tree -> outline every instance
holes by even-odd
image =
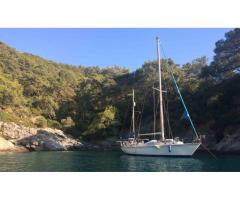
[[[104,111],[98,113],[88,127],[88,128],[83,134],[83,136],[91,136],[95,135],[95,138],[100,138],[108,136],[115,135],[116,133],[116,127],[119,126],[118,112],[116,107],[111,106],[107,106],[104,110]]]
[[[15,80],[11,80],[9,76],[5,75],[0,72],[0,106],[15,106],[20,104],[23,103],[22,88],[20,84]]]
[[[225,76],[232,72],[240,72],[240,29],[236,27],[236,29],[230,31],[225,34],[225,39],[220,40],[216,42],[216,47],[214,51],[215,53],[214,59],[210,66],[210,68],[209,72],[215,76],[216,76],[220,77]]]
[[[54,119],[55,119],[56,115],[56,113],[55,113],[58,108],[58,105],[51,96],[40,96],[39,98],[35,98],[37,99],[32,103],[33,107],[40,109],[43,116],[47,118]]]
[[[202,69],[208,65],[208,61],[206,57],[207,56],[205,56],[195,59],[190,63],[184,64],[183,66],[183,70],[184,70],[187,77],[195,77],[200,75],[202,71]]]

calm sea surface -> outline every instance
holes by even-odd
[[[233,155],[219,156],[215,159],[206,154],[198,154],[191,158],[179,158],[157,157],[151,157],[133,156],[125,155],[117,151],[107,151],[103,152],[89,151],[83,151],[79,152],[42,152],[20,153],[0,153],[0,171],[5,172],[3,171],[45,172],[102,172],[131,172],[135,171],[140,172],[180,172],[225,171],[240,171],[240,156]]]

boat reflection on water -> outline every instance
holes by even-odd
[[[120,159],[121,159],[122,164],[127,171],[137,171],[142,172],[140,171],[159,172],[168,172],[172,171],[173,172],[194,171],[202,171],[204,167],[204,161],[201,157],[185,158],[160,157],[142,156],[122,155]]]

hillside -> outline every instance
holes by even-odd
[[[53,62],[31,54],[19,52],[3,43],[0,43],[0,121],[10,121],[32,127],[48,127],[59,128],[71,134],[75,137],[90,140],[96,140],[108,137],[117,137],[128,130],[131,125],[130,115],[131,91],[133,87],[136,89],[137,109],[137,131],[153,131],[153,100],[152,87],[157,78],[157,61],[146,61],[139,69],[132,73],[127,69],[117,66],[104,68],[96,67],[72,66]],[[226,34],[226,39],[216,42],[214,61],[209,64],[206,57],[198,58],[180,67],[170,58],[162,60],[164,84],[168,101],[165,102],[165,114],[169,115],[170,122],[166,122],[167,131],[175,136],[192,137],[188,121],[182,117],[183,109],[177,96],[168,72],[170,68],[173,70],[193,120],[200,134],[205,135],[208,143],[219,141],[227,135],[235,134],[239,128],[240,118],[240,77],[239,73],[240,63],[240,30],[236,29]]]
[[[109,87],[115,84],[114,77],[128,72],[128,70],[116,66],[103,69],[96,67],[88,68],[80,66],[73,66],[57,63],[26,53],[21,53],[3,43],[0,43],[0,108],[1,106],[0,120],[5,121],[11,121],[25,125],[30,126],[44,127],[47,126],[59,128],[68,128],[77,124],[78,124],[77,119],[80,115],[85,115],[83,108],[79,113],[79,105],[77,105],[78,101],[81,101],[82,95],[93,93],[96,93],[90,98],[92,98],[99,93],[98,89],[92,90],[91,87],[101,87],[100,90]],[[97,105],[91,105],[97,109]],[[84,103],[90,104],[90,102],[83,102]]]

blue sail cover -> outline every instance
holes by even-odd
[[[189,120],[189,113],[185,110],[182,115],[182,118]]]

